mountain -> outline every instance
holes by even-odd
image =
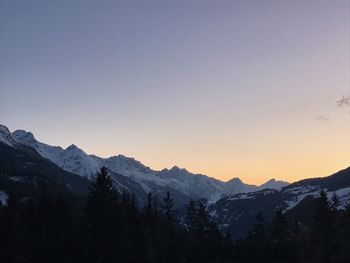
[[[107,158],[99,157],[95,155],[89,155],[73,144],[65,149],[59,146],[52,146],[41,142],[36,139],[32,133],[24,130],[17,130],[12,133],[4,126],[1,126],[3,131],[2,140],[7,142],[8,145],[12,145],[19,144],[31,147],[43,157],[49,160],[65,171],[90,179],[94,178],[99,168],[103,166],[107,167],[110,171],[116,186],[120,191],[134,192],[137,189],[138,196],[144,196],[150,191],[161,195],[168,191],[175,196],[179,204],[186,202],[191,198],[196,199],[204,198],[213,201],[217,200],[225,196],[243,192],[252,192],[266,187],[279,189],[287,183],[279,181],[268,182],[260,186],[250,185],[244,183],[238,178],[234,178],[227,182],[224,182],[217,179],[200,174],[194,174],[182,168],[175,166],[170,169],[165,169],[158,171],[151,169],[135,159],[122,155],[118,155]]]
[[[43,157],[48,159],[60,167],[65,170],[79,175],[85,177],[89,179],[93,178],[101,165],[95,159],[88,155],[83,151],[73,144],[68,147],[64,149],[58,146],[51,146],[41,142],[37,141],[34,136],[31,132],[27,132],[23,130],[17,130],[12,134],[19,142],[23,144],[31,147],[37,151]]]
[[[259,187],[260,190],[265,189],[274,189],[279,190],[288,185],[290,184],[288,183],[283,181],[272,179],[268,181],[260,186]]]
[[[288,218],[295,218],[306,224],[315,203],[315,198],[321,190],[326,190],[329,198],[335,194],[339,196],[340,202],[337,207],[342,210],[350,201],[350,167],[327,177],[307,179],[290,184],[285,182],[272,179],[259,186],[245,184],[238,178],[233,178],[226,182],[200,174],[194,174],[184,169],[176,166],[158,171],[149,168],[133,158],[120,155],[104,158],[93,155],[89,155],[73,144],[65,149],[58,146],[53,146],[37,141],[32,133],[22,130],[11,133],[7,127],[0,125],[0,202],[4,202],[10,194],[16,193],[23,197],[33,195],[43,184],[55,192],[67,194],[77,198],[86,196],[92,179],[94,178],[98,169],[103,165],[108,168],[115,187],[121,192],[133,193],[139,202],[143,203],[149,191],[159,196],[163,196],[169,190],[175,202],[176,207],[183,211],[182,207],[191,199],[207,202],[210,215],[222,231],[230,231],[235,238],[246,235],[248,230],[254,225],[256,214],[261,212],[268,222],[277,208],[283,208]]]
[[[254,192],[234,194],[223,198],[214,203],[211,202],[208,208],[213,219],[219,226],[222,231],[230,231],[234,237],[240,237],[246,235],[248,230],[251,229],[255,222],[255,218],[258,213],[262,213],[267,221],[271,220],[274,212],[277,208],[282,208],[289,217],[307,223],[312,213],[315,199],[321,190],[326,191],[330,200],[335,193],[339,197],[340,201],[337,208],[342,209],[350,203],[350,167],[327,177],[307,179],[296,182],[284,187],[280,190],[270,189],[266,189]]]
[[[0,124],[0,142],[1,142],[10,146],[15,147],[19,143],[16,137],[16,136],[13,135],[6,126]]]
[[[7,143],[0,141],[0,200],[2,203],[6,201],[7,197],[12,194],[22,198],[35,195],[44,188],[53,193],[62,194],[78,199],[86,196],[91,184],[89,180],[75,174],[70,173],[62,169],[36,152],[33,148],[16,143],[15,146],[11,146]]]

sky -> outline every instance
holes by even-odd
[[[266,0],[236,1],[177,0],[173,1],[92,1],[88,0],[60,1],[35,1],[0,0],[0,122],[11,130],[24,129],[33,132],[40,141],[65,147],[73,143],[88,152],[105,157],[118,154],[131,156],[154,169],[170,168],[174,165],[187,168],[191,172],[204,174],[224,180],[237,177],[248,183],[260,184],[271,178],[281,179],[291,182],[304,178],[326,176],[350,165],[350,0],[321,1],[270,1]]]

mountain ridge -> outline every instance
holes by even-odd
[[[319,195],[320,191],[325,191],[330,200],[335,193],[339,199],[337,209],[343,209],[350,204],[350,166],[328,176],[301,180],[283,187],[279,190],[265,189],[259,191],[247,193],[240,193],[225,197],[214,203],[209,203],[208,208],[212,217],[223,232],[229,231],[237,237],[244,236],[247,232],[254,225],[256,216],[259,212],[268,220],[271,220],[275,210],[280,208],[291,218],[303,221],[304,218],[308,218],[307,214],[312,210],[313,200]]]
[[[159,171],[153,170],[135,159],[121,154],[105,158],[87,154],[81,149],[73,144],[64,149],[59,146],[53,146],[37,141],[32,133],[21,130],[12,133],[4,126],[0,126],[0,161],[2,165],[0,172],[0,180],[1,202],[7,199],[8,189],[20,189],[21,195],[33,192],[32,188],[37,188],[37,182],[44,180],[51,182],[52,187],[60,189],[60,191],[73,194],[77,191],[87,194],[89,184],[95,176],[94,172],[101,166],[105,166],[109,169],[110,175],[115,186],[120,192],[127,192],[134,195],[139,204],[144,203],[150,190],[156,196],[160,197],[169,191],[174,199],[175,207],[182,211],[186,211],[186,205],[190,199],[200,202],[206,202],[209,214],[222,232],[228,231],[236,237],[244,236],[254,223],[256,214],[261,212],[269,221],[277,208],[282,208],[286,214],[299,219],[308,218],[304,215],[312,208],[313,200],[321,190],[326,191],[329,198],[336,193],[339,198],[339,209],[343,209],[350,201],[350,167],[326,177],[312,178],[305,179],[289,184],[273,179],[260,186],[245,184],[237,177],[232,178],[226,182],[200,174],[194,174],[185,169],[175,165],[171,169],[166,168]],[[28,187],[24,187],[22,183],[26,183]]]
[[[9,134],[20,143],[34,148],[41,156],[50,160],[64,170],[80,175],[89,179],[93,179],[100,167],[105,166],[113,173],[123,175],[134,181],[142,187],[145,192],[152,191],[157,191],[160,189],[173,189],[183,194],[189,198],[197,199],[198,198],[205,198],[211,200],[217,200],[224,196],[242,192],[249,192],[261,189],[261,186],[250,185],[244,183],[237,177],[233,178],[226,182],[220,180],[206,175],[192,173],[185,169],[175,165],[169,169],[165,168],[158,171],[146,166],[139,161],[121,154],[105,158],[87,153],[74,144],[72,144],[65,149],[60,146],[54,146],[38,141],[32,133],[21,129]],[[288,183],[284,182],[280,185],[265,185],[268,187],[281,187]],[[9,131],[6,126],[2,126],[5,128]]]

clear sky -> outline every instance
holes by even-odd
[[[168,168],[176,164],[193,172],[202,173],[224,180],[237,177],[248,183],[261,183],[272,177],[292,181],[307,177],[324,176],[350,165],[350,107],[348,98],[350,94],[349,0],[320,1],[269,1],[265,0],[249,1],[180,0],[172,1],[57,1],[32,1],[0,0],[0,122],[13,130],[20,128],[32,131],[38,139],[47,143],[65,147],[73,143],[90,153],[106,157],[121,153],[135,158],[155,169]]]

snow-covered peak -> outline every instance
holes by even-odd
[[[72,144],[66,148],[65,151],[66,153],[79,155],[86,155],[86,153],[81,149],[74,144]]]
[[[188,174],[189,172],[188,170],[184,168],[180,168],[179,166],[175,165],[169,170],[173,173],[184,173]]]
[[[226,182],[200,174],[194,174],[183,168],[177,166],[159,171],[153,170],[133,158],[122,155],[118,155],[107,158],[103,158],[93,155],[89,155],[77,146],[73,144],[64,149],[58,146],[54,146],[48,145],[37,140],[32,133],[22,130],[18,130],[13,133],[20,143],[30,146],[36,150],[41,155],[65,170],[88,178],[93,178],[100,167],[105,166],[112,172],[128,177],[137,184],[141,185],[146,192],[151,191],[156,191],[160,189],[173,189],[187,196],[194,198],[206,198],[210,200],[216,200],[222,197],[222,196],[245,192],[245,193],[259,190],[259,186],[245,184],[238,178],[233,178]],[[279,182],[274,179],[263,185],[266,187],[276,188]],[[12,134],[6,128],[2,128],[9,137]]]
[[[227,180],[227,184],[242,184],[243,183],[240,178],[236,177],[233,178],[228,181]]]
[[[125,156],[120,154],[120,155],[113,156],[105,159],[97,157],[100,161],[102,161],[103,165],[110,169],[112,171],[127,176],[137,175],[138,174],[143,173],[147,174],[148,173],[153,173],[154,171],[133,158]]]
[[[74,144],[72,144],[65,149],[67,150],[75,150],[80,149]]]
[[[225,184],[227,191],[229,194],[236,193],[245,193],[255,191],[257,190],[257,187],[255,185],[251,185],[243,183],[240,178],[235,177],[230,180]]]
[[[193,175],[189,171],[184,168],[181,168],[176,165],[169,169],[166,168],[160,171],[160,174],[164,175],[165,173],[168,176],[182,176]]]
[[[33,134],[24,130],[16,130],[13,134],[18,138],[19,142],[25,145],[27,145],[35,149],[39,154],[48,159],[63,169],[70,172],[78,174],[82,176],[90,178],[94,176],[101,165],[98,161],[86,154],[84,151],[73,144],[69,146],[65,149],[59,146],[53,146],[40,142],[36,140]]]
[[[70,172],[81,175],[81,176],[89,178],[93,178],[96,174],[98,170],[102,165],[98,160],[87,154],[81,149],[76,146],[77,145],[72,144],[62,151],[55,162],[59,166],[63,169]]]
[[[57,164],[60,154],[64,151],[61,147],[48,145],[44,143],[39,142],[34,136],[31,132],[28,132],[24,130],[17,130],[13,132],[13,133],[20,143],[31,147],[34,149],[42,156]]]
[[[269,180],[265,183],[259,186],[259,189],[270,189],[281,190],[285,185],[286,187],[289,183],[287,182],[274,179],[271,179]]]
[[[31,141],[36,141],[35,137],[34,137],[33,133],[25,131],[26,130],[15,130],[13,133],[16,137],[22,139],[20,140],[25,140],[29,142],[29,141],[33,142]]]
[[[35,138],[33,134],[24,130],[17,130],[13,132],[13,134],[20,143],[31,147],[35,149],[40,153],[39,147],[40,149],[39,143]]]
[[[174,171],[181,171],[185,170],[186,172],[186,169],[182,168],[178,167],[180,166],[175,165],[169,170]]]
[[[0,142],[2,142],[10,146],[14,147],[19,143],[17,139],[9,130],[6,126],[0,124]]]

